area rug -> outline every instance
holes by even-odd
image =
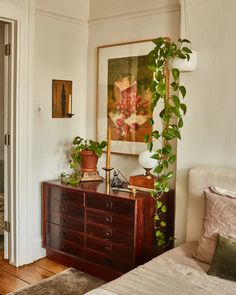
[[[70,268],[66,270],[49,278],[43,280],[36,284],[28,286],[13,292],[7,294],[9,295],[67,295],[81,295],[105,283],[106,282],[102,280],[82,272],[73,268]]]

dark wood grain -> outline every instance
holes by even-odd
[[[106,193],[106,187],[104,182],[92,182],[90,187],[89,182],[83,183],[75,187],[63,185],[59,181],[43,182],[43,206],[44,222],[43,226],[44,238],[48,257],[58,262],[66,265],[75,267],[106,280],[113,279],[135,267],[151,259],[155,256],[164,251],[157,248],[156,243],[154,229],[155,200],[147,192],[139,192],[135,194],[110,190],[109,194]],[[168,207],[167,213],[165,214],[164,219],[168,225],[165,229],[166,236],[174,236],[174,213],[175,207],[174,192],[172,191],[163,196],[163,201]],[[173,247],[172,242],[167,249]]]

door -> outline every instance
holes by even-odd
[[[13,202],[13,184],[15,180],[14,177],[14,162],[13,155],[14,135],[13,130],[14,124],[15,89],[14,83],[15,83],[15,40],[15,36],[14,23],[6,22],[4,24],[4,38],[5,44],[4,67],[4,144],[4,210],[4,219],[5,223],[4,242],[4,258],[9,259],[14,252],[12,250],[12,242],[10,231],[12,234],[12,230],[10,222]]]

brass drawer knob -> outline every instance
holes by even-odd
[[[111,244],[107,244],[105,247],[106,250],[111,251],[112,249],[112,245]]]
[[[108,230],[105,232],[105,234],[107,237],[111,237],[112,235],[112,231]]]
[[[106,204],[107,209],[108,208],[112,208],[112,201],[107,201]]]
[[[106,215],[105,220],[107,223],[111,223],[112,221],[112,216],[107,216]]]

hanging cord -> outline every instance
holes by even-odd
[[[183,6],[183,10],[185,25],[186,38],[189,40],[191,39],[190,34],[190,29],[188,16],[187,11],[187,5],[186,0],[182,0]],[[189,45],[190,49],[192,49],[191,42]]]

